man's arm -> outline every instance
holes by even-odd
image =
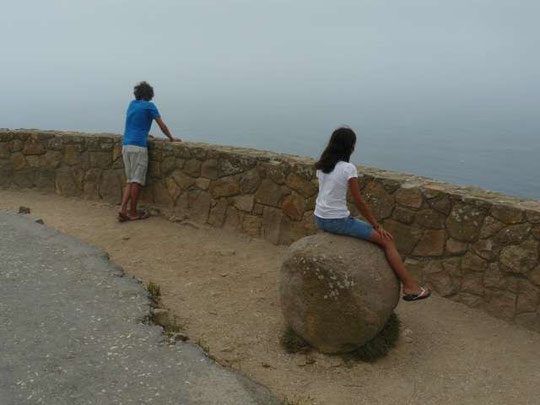
[[[181,142],[181,139],[177,138],[174,138],[170,132],[167,126],[160,117],[154,119],[156,120],[156,121],[164,135],[166,135],[172,143],[173,142]]]

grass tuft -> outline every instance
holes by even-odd
[[[396,314],[392,313],[389,319],[378,335],[357,349],[352,352],[340,355],[346,361],[360,361],[372,363],[381,358],[387,355],[390,350],[395,346],[398,340],[401,322]],[[281,338],[280,343],[287,353],[309,352],[312,348],[303,338],[299,336],[288,326]]]
[[[296,334],[290,326],[285,330],[280,340],[280,343],[287,353],[294,354],[292,353],[305,352],[311,350],[311,346],[300,336]]]
[[[170,337],[176,333],[179,333],[184,331],[184,328],[176,323],[170,323],[163,326],[164,332],[164,333]]]
[[[158,303],[161,297],[161,293],[159,285],[151,281],[147,284],[147,289],[150,295],[152,300],[156,303]]]
[[[387,355],[390,350],[395,346],[399,337],[399,332],[401,323],[398,317],[395,313],[392,313],[389,319],[378,335],[371,340],[351,353],[348,354],[347,357],[365,362],[372,363],[381,358]]]
[[[286,405],[306,405],[314,403],[313,401],[314,401],[312,397],[310,396],[306,397],[302,397],[294,399],[287,396],[285,396],[283,404]]]

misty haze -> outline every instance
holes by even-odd
[[[353,161],[358,164],[418,174],[464,185],[474,185],[519,196],[540,198],[538,168],[540,117],[540,58],[538,50],[540,3],[533,1],[342,1],[194,1],[163,1],[154,4],[137,0],[77,2],[57,1],[15,1],[3,5],[0,23],[2,43],[2,74],[0,78],[4,95],[0,103],[0,127],[69,130],[122,133],[126,111],[135,84],[144,79],[155,87],[155,102],[174,135],[187,140],[250,147],[317,157],[334,128],[345,124],[354,128],[359,138]],[[155,125],[151,134],[161,137]]]

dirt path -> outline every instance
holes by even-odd
[[[277,292],[277,283],[280,261],[285,249],[226,230],[177,224],[158,217],[143,221],[120,224],[115,221],[116,208],[106,204],[65,198],[33,191],[0,191],[0,208],[16,208],[20,205],[28,206],[49,225],[108,251],[112,259],[129,273],[160,285],[163,293],[163,303],[177,315],[192,341],[198,342],[219,360],[242,370],[294,404],[450,404],[537,404],[540,396],[540,334],[518,328],[463,305],[436,297],[422,303],[400,304],[397,311],[405,328],[412,330],[408,343],[402,338],[390,355],[373,365],[360,363],[345,364],[339,359],[322,355],[287,355],[278,344],[283,326]]]

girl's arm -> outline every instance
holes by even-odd
[[[384,230],[375,218],[369,206],[366,204],[361,196],[357,177],[353,177],[348,180],[349,189],[353,197],[355,203],[360,212],[367,221],[372,225],[374,229],[382,234],[385,238],[392,239],[392,235],[388,232]]]

